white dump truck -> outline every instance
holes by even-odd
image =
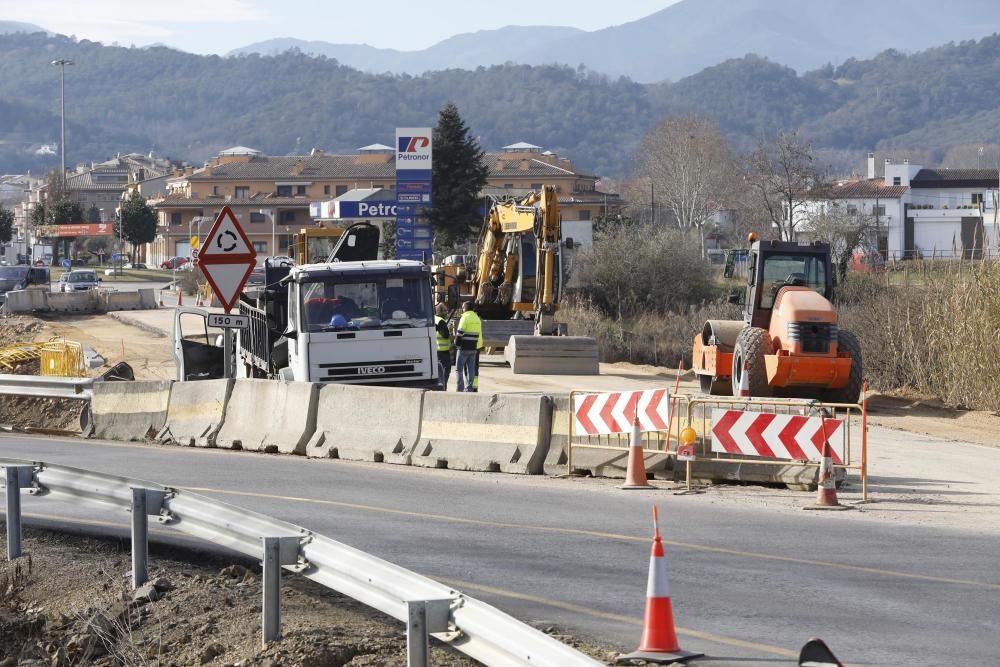
[[[250,325],[220,339],[209,332],[207,310],[180,308],[175,317],[175,352],[179,380],[235,377],[437,388],[441,380],[437,361],[430,267],[416,261],[377,260],[379,232],[377,228],[364,222],[347,229],[327,263],[296,266],[286,261],[265,261],[263,285],[242,294],[238,313]],[[183,318],[202,318],[194,335],[184,335]]]

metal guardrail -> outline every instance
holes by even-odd
[[[163,526],[264,561],[264,587],[262,623],[264,642],[279,637],[280,565],[365,604],[407,624],[408,656],[411,667],[425,667],[428,634],[488,666],[543,665],[554,667],[596,666],[600,663],[491,606],[433,580],[293,524],[177,488],[65,466],[0,457],[6,483],[8,558],[20,557],[20,491],[103,505],[132,515],[133,585],[142,585],[146,576],[146,522],[149,515]]]
[[[0,374],[0,395],[26,396],[59,399],[91,400],[94,378],[77,378],[51,377],[24,375]]]

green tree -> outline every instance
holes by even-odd
[[[0,205],[0,243],[8,243],[12,240],[14,231],[14,212]]]
[[[139,245],[151,242],[155,239],[157,222],[156,215],[139,192],[132,191],[119,210],[119,222],[121,226],[121,237],[132,245],[132,260],[135,261],[134,252]]]
[[[112,246],[111,237],[107,236],[95,236],[86,240],[86,249],[92,254],[98,256],[100,262],[103,264],[105,256],[109,255]]]
[[[469,135],[469,129],[460,116],[456,105],[450,102],[440,111],[438,123],[433,132],[433,172],[432,176],[433,204],[430,215],[436,245],[448,247],[465,240],[481,225],[480,202],[480,193],[487,181],[488,170],[483,161],[484,156],[477,139]]]
[[[79,224],[83,218],[83,212],[80,206],[63,192],[50,190],[46,201],[37,203],[31,212],[32,223],[40,236],[47,237],[53,240],[53,264],[58,264],[61,244],[64,253],[68,255],[72,237],[59,237],[53,228],[60,225]]]

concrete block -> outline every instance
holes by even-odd
[[[597,341],[588,337],[558,336],[511,336],[504,351],[504,357],[514,374],[570,375],[599,375],[599,359]]]
[[[815,490],[818,478],[818,465],[809,466],[790,462],[784,465],[776,465],[749,463],[726,463],[719,461],[700,460],[692,463],[692,481],[719,483],[732,482],[748,482],[757,484],[784,485],[791,489],[800,491]],[[685,465],[677,465],[673,478],[678,481],[684,481],[686,477]],[[846,478],[846,471],[841,468],[834,468],[834,478],[838,483]],[[725,455],[711,454],[720,458],[731,458]]]
[[[305,454],[306,445],[316,428],[316,416],[319,385],[314,383],[298,382],[283,382],[259,379],[240,379],[235,381],[225,412],[225,420],[216,439],[217,446],[256,451],[274,451],[290,454]]]
[[[48,310],[52,312],[97,312],[100,308],[99,294],[97,290],[90,290],[86,291],[61,293],[63,292],[52,292],[47,295],[48,306]]]
[[[158,303],[155,289],[150,288],[136,290],[139,296],[140,306],[143,309],[154,309],[158,307]]]
[[[172,381],[142,381],[138,382],[98,382],[94,384],[91,405],[91,423],[93,427],[90,433],[92,437],[111,440],[138,441],[154,438],[163,428],[166,422]]]
[[[627,445],[629,434],[623,434],[621,438],[611,437],[611,443],[622,443],[621,449],[595,449],[579,447],[574,448],[572,454],[572,472],[578,474],[582,473],[596,477],[625,478],[627,468],[628,452]],[[569,421],[571,416],[569,394],[550,396],[553,403],[553,412],[550,443],[544,463],[544,473],[550,475],[564,475],[568,473],[569,453],[568,449],[570,428]],[[652,473],[656,479],[673,479],[672,457],[660,454],[646,454],[644,460],[647,473]],[[607,445],[609,441],[607,435],[589,440],[577,436],[576,441],[580,443]]]
[[[319,391],[315,433],[306,448],[306,456],[393,463],[409,465],[411,453],[420,435],[423,404],[427,394],[426,390],[339,384],[324,384]]]
[[[11,313],[18,313],[48,310],[48,292],[40,289],[29,289],[25,290],[11,291],[6,293],[5,308],[6,312]]]
[[[140,295],[136,292],[108,292],[102,296],[102,306],[105,311],[137,310],[141,308]]]
[[[553,403],[547,395],[490,394],[430,392],[425,396],[419,443],[413,453],[412,464],[424,467],[444,467],[461,470],[488,471],[528,474],[541,474],[549,443]]]
[[[225,379],[215,379],[197,381],[177,382],[171,387],[166,423],[159,437],[160,440],[188,446],[215,446],[216,437],[224,422],[228,400],[232,392],[233,380]],[[268,406],[258,406],[263,410],[271,409]]]

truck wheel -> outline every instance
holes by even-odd
[[[822,392],[822,401],[829,403],[846,403],[855,404],[860,401],[863,382],[863,365],[861,345],[856,335],[847,330],[840,330],[838,334],[838,351],[844,351],[850,354],[852,364],[848,382],[844,387],[837,389],[827,389]]]
[[[752,397],[772,397],[772,387],[768,384],[764,356],[773,354],[773,346],[768,331],[761,328],[747,326],[740,332],[734,350],[731,388],[733,396],[739,396],[739,390],[744,371],[744,362],[748,365],[749,390]]]

